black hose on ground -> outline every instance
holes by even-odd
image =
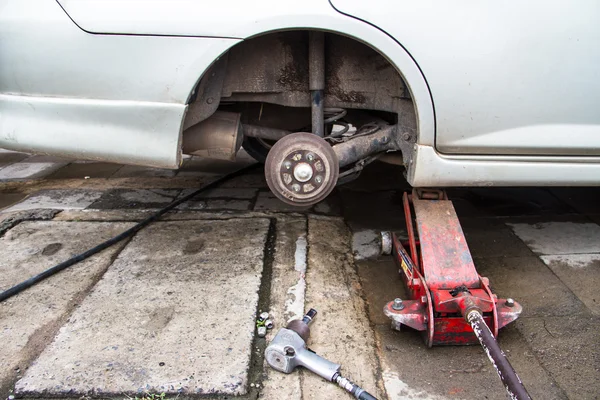
[[[466,319],[470,324],[479,341],[505,387],[510,399],[519,400],[531,400],[530,396],[517,374],[504,353],[499,346],[494,336],[485,322],[481,311],[474,310],[466,314]]]
[[[133,235],[143,228],[174,208],[204,191],[211,189],[228,180],[243,174],[261,164],[252,164],[225,175],[210,182],[204,185],[197,190],[179,199],[174,201],[157,212],[139,223],[118,235],[84,252],[54,266],[33,277],[26,280],[0,293],[0,303],[51,276],[98,253],[103,250]]]

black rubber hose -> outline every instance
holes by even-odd
[[[365,391],[363,391],[358,397],[359,400],[376,400],[378,399],[369,393]]]
[[[139,223],[118,235],[100,244],[93,248],[73,257],[50,268],[37,275],[22,282],[0,293],[0,303],[51,276],[79,262],[84,260],[117,243],[133,235],[147,225],[153,222],[174,208],[204,191],[215,187],[228,180],[243,174],[261,164],[252,164],[216,179],[204,185],[197,190],[179,199],[174,201],[157,212]]]
[[[472,328],[505,387],[510,399],[521,400],[531,400],[530,396],[516,372],[499,346],[494,336],[485,322],[480,311],[472,311],[467,314],[467,321],[471,324]]]

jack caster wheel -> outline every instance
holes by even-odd
[[[339,165],[337,157],[331,146],[323,139],[311,133],[294,133],[284,137],[275,143],[268,154],[265,165],[265,174],[267,183],[272,192],[281,200],[291,205],[306,206],[316,204],[328,196],[336,185],[339,173]]]

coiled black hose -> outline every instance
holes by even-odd
[[[133,235],[149,224],[155,221],[163,215],[191,198],[228,180],[243,174],[260,165],[261,164],[255,163],[218,178],[204,185],[197,190],[171,203],[139,223],[118,235],[88,250],[54,266],[33,277],[26,280],[0,293],[0,303],[30,287],[55,274],[94,255],[107,248]]]

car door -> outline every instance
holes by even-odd
[[[564,155],[600,155],[600,22],[600,2],[593,0],[571,2],[566,0],[484,1],[455,0],[442,2],[431,0],[331,0],[332,5],[340,12],[369,22],[392,36],[409,52],[421,69],[428,83],[435,109],[436,123],[436,147],[439,152],[451,154]]]

